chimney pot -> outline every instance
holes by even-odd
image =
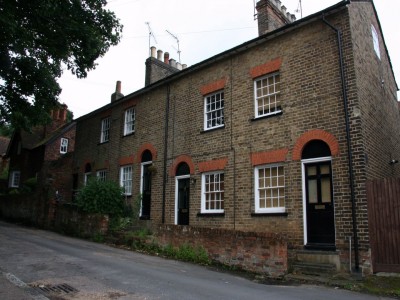
[[[187,64],[182,64],[182,69],[186,69],[187,68]],[[399,105],[399,107],[400,107],[400,106]]]
[[[60,112],[61,116],[61,120],[65,122],[67,118],[67,110],[68,106],[66,104],[62,104],[61,107],[61,112],[60,110],[61,114]]]
[[[121,93],[121,81],[117,81],[116,84],[116,90],[114,90],[118,93]]]
[[[164,63],[169,64],[169,54],[170,53],[166,52],[164,54]]]
[[[176,60],[171,58],[169,61],[169,65],[174,68],[177,68]]]
[[[163,56],[163,51],[162,50],[158,50],[157,53],[157,59],[161,61],[164,59],[162,58]]]
[[[155,58],[156,56],[156,47],[153,46],[149,49],[151,49],[151,57]]]
[[[293,13],[291,16],[291,22],[292,22],[296,21],[296,17]]]
[[[113,102],[119,99],[124,97],[124,96],[121,92],[121,81],[117,81],[116,83],[116,87],[115,92],[111,94],[111,102]]]
[[[286,16],[290,21],[291,19],[291,15],[288,11],[286,14]]]
[[[281,12],[284,13],[282,14],[286,16],[286,12],[287,8],[283,5],[282,7],[281,5]]]
[[[176,66],[178,70],[182,70],[182,64],[178,62],[177,61]]]
[[[281,9],[281,1],[280,0],[276,0],[276,5],[278,9]]]

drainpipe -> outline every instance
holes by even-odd
[[[323,14],[322,21],[327,25],[336,32],[337,36],[339,56],[339,60],[342,90],[343,102],[345,114],[346,135],[347,143],[347,152],[349,164],[349,174],[350,186],[352,209],[353,232],[354,240],[355,269],[355,270],[359,272],[359,255],[358,242],[357,225],[356,206],[355,202],[354,179],[354,174],[352,156],[351,144],[350,125],[348,109],[348,101],[346,87],[346,81],[344,71],[344,63],[342,45],[342,34],[340,30],[328,22]]]
[[[165,109],[166,115],[165,114],[164,132],[164,155],[163,176],[163,182],[162,203],[162,224],[166,223],[165,222],[165,211],[166,195],[167,173],[167,160],[168,136],[169,114],[170,92],[170,85],[167,85],[166,105]]]

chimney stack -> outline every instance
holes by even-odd
[[[145,63],[146,67],[145,76],[145,86],[147,86],[172,74],[173,74],[187,68],[187,64],[182,64],[176,61],[175,59],[171,58],[168,52],[164,52],[161,50],[156,50],[156,47],[150,47],[150,57],[147,58]]]
[[[257,12],[258,26],[259,36],[277,29],[295,21],[296,20],[295,16],[287,12],[287,8],[283,5],[281,5],[281,0],[259,0],[256,5]]]
[[[124,96],[121,92],[121,81],[117,81],[116,83],[116,87],[115,91],[111,96],[111,102],[117,101],[119,99],[123,98]]]

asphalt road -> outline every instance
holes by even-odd
[[[17,226],[0,221],[0,298],[5,299],[18,299],[24,295],[25,299],[178,299],[293,299],[354,300],[385,299],[377,297],[326,287],[307,285],[288,286],[260,284],[235,275],[213,271],[202,266],[145,255],[83,240],[66,237],[51,232]]]

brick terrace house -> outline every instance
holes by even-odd
[[[278,0],[262,0],[257,2],[259,37],[187,68],[180,66],[159,51],[156,57],[154,48],[146,63],[146,87],[126,96],[122,96],[120,82],[109,104],[78,119],[74,165],[74,175],[82,186],[89,175],[120,182],[131,201],[142,194],[141,218],[153,224],[187,225],[206,228],[217,228],[244,231],[281,233],[287,238],[289,262],[295,261],[300,256],[315,256],[325,251],[338,268],[347,269],[350,258],[354,266],[370,271],[370,247],[365,180],[400,175],[399,167],[388,162],[400,154],[400,114],[396,93],[397,87],[377,14],[372,1],[343,1],[324,10],[297,21]],[[349,236],[355,243],[354,252],[349,253]]]
[[[7,151],[7,155],[10,159],[9,170],[9,188],[21,188],[26,180],[33,178],[38,178],[40,174],[44,174],[44,170],[48,170],[50,163],[69,156],[71,161],[75,143],[75,132],[76,122],[67,122],[67,105],[62,105],[51,112],[52,120],[50,124],[33,128],[31,133],[21,130],[14,132],[9,147]],[[69,182],[71,180],[71,172],[68,168],[68,164],[59,164],[59,171],[51,170],[57,174],[66,173]],[[59,187],[70,197],[71,186],[64,181],[57,180]],[[47,174],[43,176],[51,176],[51,174]]]

